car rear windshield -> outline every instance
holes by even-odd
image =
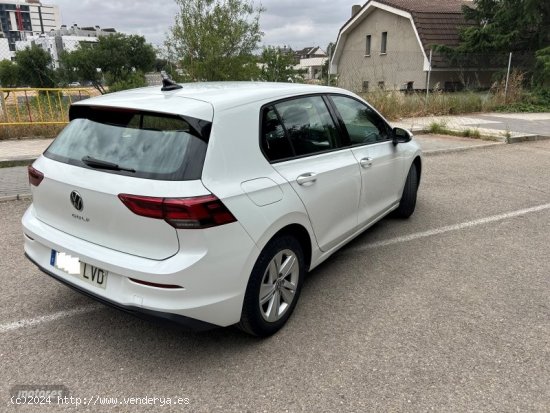
[[[71,121],[59,135],[45,152],[45,156],[58,161],[86,168],[100,170],[104,172],[157,180],[193,180],[200,179],[206,152],[211,123],[206,121],[174,115],[140,111],[97,107],[73,106],[70,113]]]

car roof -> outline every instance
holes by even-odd
[[[170,91],[161,91],[161,86],[154,86],[123,91],[91,98],[74,103],[77,105],[90,105],[131,108],[192,116],[203,119],[211,119],[212,110],[224,110],[257,101],[274,100],[296,95],[323,93],[350,93],[339,88],[305,84],[261,82],[198,82],[181,84],[181,88]],[[205,105],[206,103],[210,108],[209,110]]]

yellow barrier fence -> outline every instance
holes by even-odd
[[[73,102],[82,100],[99,94],[99,92],[93,88],[0,88],[0,126],[39,125],[63,125],[68,123],[68,111],[70,106]]]

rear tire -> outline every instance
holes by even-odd
[[[252,335],[260,337],[267,337],[281,329],[291,315],[299,298],[305,271],[304,257],[301,245],[294,237],[285,235],[275,238],[269,242],[259,256],[251,274],[246,290],[240,322],[236,325],[240,329]]]
[[[418,185],[418,172],[416,164],[413,163],[409,171],[405,184],[401,200],[399,205],[397,209],[395,210],[394,215],[401,218],[409,218],[413,213],[415,209],[417,197]]]

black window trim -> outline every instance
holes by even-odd
[[[212,123],[208,121],[172,113],[161,112],[146,110],[121,107],[92,105],[72,105],[69,110],[69,120],[72,121],[76,119],[86,119],[96,123],[98,121],[86,116],[86,110],[103,110],[107,111],[126,110],[140,116],[140,129],[143,116],[148,115],[159,116],[183,120],[188,123],[191,130],[191,135],[208,145],[211,131]],[[187,177],[184,175],[174,178],[165,176],[165,174],[155,173],[136,173],[123,170],[109,170],[101,169],[101,172],[156,181],[161,180],[180,182],[201,179],[205,161],[207,148],[206,146],[204,153],[199,153],[200,157],[193,160],[199,165],[197,173],[198,177]],[[53,141],[46,149],[43,154],[47,158],[70,165],[92,170],[97,170],[79,160],[64,157],[48,151],[53,144]],[[185,172],[185,168],[180,170],[181,174]]]
[[[69,109],[69,122],[77,118],[91,119],[85,116],[87,111],[128,111],[140,116],[140,130],[142,127],[143,116],[153,116],[180,119],[186,122],[191,127],[191,134],[208,144],[211,132],[212,122],[192,117],[174,113],[162,112],[151,110],[138,109],[112,106],[90,105],[81,104],[83,105],[71,105]]]
[[[341,129],[341,135],[344,135],[346,139],[348,144],[347,148],[353,148],[357,147],[374,145],[388,142],[392,142],[392,128],[381,114],[368,103],[356,98],[356,97],[345,94],[335,93],[330,93],[326,95],[327,99],[330,104],[335,115],[338,119],[338,123]],[[387,139],[379,142],[366,143],[362,143],[352,144],[343,119],[331,97],[336,96],[345,97],[357,101],[357,102],[367,106],[369,108],[378,116],[386,127]]]
[[[349,138],[346,131],[346,138],[348,141],[348,146],[343,146],[343,137],[340,125],[332,110],[330,103],[327,99],[327,93],[308,93],[310,94],[296,95],[272,101],[261,106],[259,112],[259,131],[258,135],[259,139],[259,147],[262,154],[269,164],[273,164],[295,160],[329,153],[344,150],[349,148]],[[275,105],[280,103],[310,97],[321,97],[334,124],[337,134],[337,146],[334,148],[302,155],[296,155],[296,153],[289,137],[287,131]],[[262,143],[263,135],[263,111],[272,105],[276,113],[285,133],[285,137],[290,143],[294,156],[275,160],[270,160],[266,153],[264,152]]]

